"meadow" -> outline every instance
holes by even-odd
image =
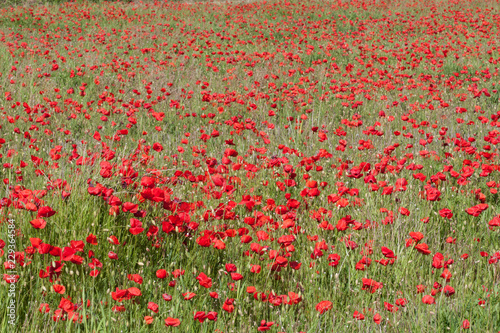
[[[0,193],[1,332],[419,332],[500,332],[500,110],[499,106],[500,8],[498,1],[378,0],[279,0],[231,2],[105,1],[28,1],[0,5]]]

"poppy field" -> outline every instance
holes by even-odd
[[[174,2],[152,1],[112,2],[37,2],[0,7],[0,273],[1,332],[441,332],[500,332],[500,76],[500,7],[497,1],[377,0],[260,0],[241,2]]]

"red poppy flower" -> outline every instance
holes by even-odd
[[[158,313],[159,309],[159,308],[158,304],[157,304],[153,302],[148,302],[148,309],[154,312],[154,313]]]
[[[259,265],[252,265],[251,268],[250,272],[253,273],[257,274],[261,272],[261,266]]]
[[[444,263],[444,258],[443,254],[442,254],[438,252],[434,255],[433,260],[432,267],[439,269],[443,267]]]
[[[243,275],[242,275],[238,273],[231,273],[231,276],[232,280],[237,281],[241,280],[242,278],[243,280]]]
[[[199,311],[194,314],[194,320],[198,320],[201,323],[203,323],[206,318],[206,313],[203,311]]]
[[[493,218],[493,219],[488,222],[490,223],[488,223],[490,227],[500,227],[500,215],[498,215]]]
[[[446,285],[443,289],[443,293],[447,296],[453,296],[451,295],[455,294],[455,292],[454,288],[448,285]]]
[[[138,204],[134,204],[130,202],[125,202],[124,204],[123,202],[122,208],[123,212],[127,212],[136,213],[138,210]]]
[[[156,271],[156,276],[161,279],[163,279],[167,277],[168,273],[165,269],[160,269]]]
[[[217,312],[211,311],[206,314],[206,318],[212,321],[217,321],[218,317],[217,319],[218,314]]]
[[[39,312],[42,313],[46,313],[50,312],[50,308],[48,303],[42,303],[41,305],[40,303]]]
[[[470,215],[474,216],[475,217],[479,216],[481,213],[489,207],[487,203],[486,205],[485,203],[483,204],[479,204],[477,205],[466,209],[466,212]]]
[[[140,290],[138,288],[134,287],[131,287],[127,289],[128,293],[132,295],[133,296],[141,296],[142,294]]]
[[[89,234],[86,239],[86,242],[89,244],[94,245],[98,245],[97,241],[97,237],[95,235],[91,234]]]
[[[451,272],[447,269],[449,268],[445,268],[440,276],[445,279],[447,280],[445,281],[450,281],[450,280],[452,276]]]
[[[43,206],[38,209],[38,212],[37,217],[50,217],[57,213],[54,211],[51,207],[47,206]]]
[[[38,218],[31,221],[30,222],[31,225],[36,229],[44,229],[46,225],[46,221],[44,219]]]
[[[406,208],[402,207],[399,210],[400,214],[401,214],[405,216],[409,216],[410,215],[410,211]]]
[[[207,288],[210,288],[212,285],[212,279],[207,276],[202,272],[201,272],[196,279],[199,281],[200,286]]]
[[[385,257],[390,258],[398,258],[394,255],[393,251],[388,248],[384,246],[382,246],[381,251],[382,249],[382,253]]]
[[[165,325],[168,326],[175,327],[179,326],[181,322],[180,320],[175,318],[167,317],[165,320]]]
[[[435,304],[435,298],[430,295],[424,295],[422,299],[422,303],[427,304]]]
[[[387,311],[395,313],[396,312],[400,309],[399,308],[390,303],[386,302],[384,302],[384,306]]]
[[[144,228],[142,228],[142,222],[134,218],[131,218],[130,221],[131,228],[130,226],[129,231],[132,235],[136,235],[142,233],[144,230]]]
[[[315,308],[321,314],[323,314],[332,308],[332,302],[328,301],[322,301],[318,303]]]
[[[410,232],[409,234],[415,242],[418,242],[423,239],[424,235],[422,233],[418,232]]]
[[[417,245],[416,244],[415,248],[417,251],[425,255],[427,255],[431,253],[427,244],[426,243],[422,243]]]
[[[184,300],[189,300],[196,296],[196,294],[191,292],[187,292],[182,294],[184,296]]]
[[[237,269],[236,265],[230,263],[226,263],[228,264],[225,264],[225,268],[228,273],[235,272],[237,271]]]
[[[259,327],[258,326],[258,331],[261,332],[267,331],[271,329],[271,328],[274,324],[274,322],[267,322],[264,320],[262,320]]]
[[[395,303],[397,305],[403,307],[405,307],[407,303],[408,302],[406,298],[399,298],[401,299],[397,299]]]
[[[383,286],[383,284],[376,281],[372,279],[364,278],[362,278],[362,290],[367,290],[371,292],[369,293],[375,293],[376,291],[377,290],[382,288]]]
[[[232,313],[234,311],[234,307],[233,302],[234,304],[234,300],[233,298],[230,298],[226,299],[223,305],[223,310],[229,313]]]
[[[439,215],[442,217],[450,219],[453,217],[453,214],[450,209],[444,208],[439,211]]]
[[[137,274],[128,274],[127,277],[130,281],[133,281],[139,284],[141,284],[143,283],[143,279],[141,275]]]
[[[64,286],[56,284],[55,284],[52,286],[55,292],[60,294],[64,294],[66,290],[66,288]]]
[[[360,321],[365,319],[365,316],[363,315],[364,314],[357,311],[355,311],[353,315],[353,318],[359,320],[360,320]]]

